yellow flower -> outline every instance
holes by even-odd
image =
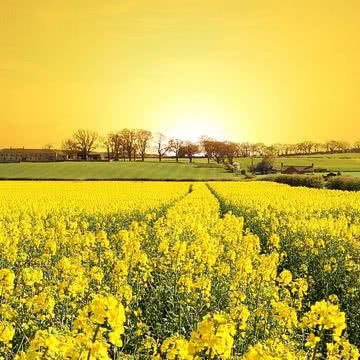
[[[310,335],[309,335],[305,344],[305,346],[310,347],[312,348],[316,346],[317,343],[321,341],[320,337],[316,336],[314,335],[316,334],[310,333]]]
[[[79,312],[78,316],[74,323],[74,328],[77,330],[81,330],[88,334],[90,338],[97,332],[101,325],[108,326],[107,331],[109,331],[109,341],[114,345],[118,347],[122,346],[121,336],[124,332],[125,310],[123,306],[114,296],[97,294],[94,297],[91,303]]]
[[[339,306],[323,300],[318,302],[311,306],[311,310],[306,313],[305,314],[302,320],[302,326],[303,328],[323,330],[332,330],[333,338],[335,341],[339,341],[343,331],[346,327],[345,317],[345,313],[340,311]]]
[[[8,343],[12,340],[15,334],[15,331],[13,327],[10,323],[4,321],[0,321],[0,342],[7,344]]]
[[[327,272],[331,272],[332,270],[332,269],[331,265],[327,264],[326,263],[323,267],[324,271]]]
[[[219,356],[223,359],[228,359],[231,355],[233,343],[234,342],[233,337],[236,332],[235,326],[226,315],[219,313],[214,313],[216,314],[206,316],[203,321],[200,322],[195,330],[191,333],[191,337],[189,343],[189,353],[194,356],[204,350],[209,357],[212,358]]]
[[[35,284],[40,284],[42,281],[43,277],[43,273],[41,269],[29,268],[24,268],[21,273],[22,274],[22,278],[26,286],[32,286]]]
[[[275,234],[271,234],[271,237],[270,235],[268,242],[269,240],[269,244],[271,248],[272,247],[276,249],[280,249],[280,239],[279,235]]]
[[[189,345],[185,338],[181,336],[173,336],[164,340],[163,344],[162,344],[160,349],[162,353],[166,354],[166,358],[170,360],[176,360],[174,359],[183,360],[189,360],[193,358],[193,356],[189,354]]]
[[[11,270],[7,269],[0,269],[0,296],[7,294],[11,294],[13,292],[14,286],[15,275],[14,274]]]
[[[292,330],[293,328],[297,326],[298,323],[296,311],[287,304],[283,302],[279,302],[273,301],[272,302],[274,317],[279,323],[281,326],[285,326],[288,330]]]
[[[278,282],[286,286],[290,284],[292,280],[292,276],[291,272],[287,270],[283,270],[280,274],[277,280],[278,280]]]
[[[101,283],[104,277],[104,275],[100,267],[95,266],[91,268],[90,273],[90,278],[94,281],[98,283]]]
[[[258,343],[254,346],[250,346],[249,350],[244,356],[241,360],[303,360],[307,359],[304,353],[295,351],[294,346],[291,342],[284,342],[281,340],[276,338],[274,339],[269,339],[264,343]]]

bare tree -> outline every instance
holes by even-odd
[[[292,154],[296,154],[298,150],[297,148],[297,144],[290,144],[289,147],[289,153]]]
[[[239,156],[245,157],[249,157],[251,152],[251,144],[247,142],[239,144],[238,148],[239,152]]]
[[[230,164],[232,164],[235,157],[244,156],[244,149],[241,144],[236,143],[228,141],[218,141],[212,140],[209,145],[207,143],[209,154],[211,150],[211,157],[214,158],[217,163],[223,162],[227,159]],[[246,151],[251,151],[249,147]]]
[[[348,142],[344,141],[338,141],[338,150],[342,152],[345,152],[349,150],[351,146],[350,145]]]
[[[263,156],[265,152],[266,146],[264,143],[255,143],[250,146],[250,152],[251,156]]]
[[[230,164],[233,164],[233,161],[236,156],[238,156],[239,152],[239,144],[231,142],[225,142],[223,143],[225,154]],[[248,144],[247,146],[246,144],[246,151],[249,151]],[[250,152],[248,152],[248,155],[246,156],[249,156]]]
[[[281,143],[277,143],[272,145],[274,148],[277,154],[277,156],[280,156],[285,154],[286,150],[286,145]]]
[[[163,157],[165,156],[168,150],[167,141],[166,137],[164,134],[160,133],[156,133],[155,136],[155,142],[156,149],[158,156],[159,162],[161,162]]]
[[[132,156],[136,148],[135,146],[136,144],[136,134],[135,130],[124,128],[126,129],[122,129],[119,133],[121,140],[122,147],[129,161],[133,160],[132,159]],[[136,154],[135,152],[135,156],[136,158]]]
[[[147,130],[140,129],[136,130],[136,146],[139,153],[141,157],[141,160],[144,161],[145,159],[146,150],[147,150],[150,144],[152,137],[152,133]]]
[[[330,140],[325,143],[326,151],[329,152],[333,152],[337,150],[338,150],[338,142],[334,140]]]
[[[299,153],[305,154],[309,153],[309,149],[310,149],[310,153],[312,148],[312,143],[310,142],[304,141],[297,144],[297,149]]]
[[[48,150],[52,150],[54,148],[53,144],[49,143],[47,144],[45,144],[43,148],[44,149]]]
[[[292,149],[292,145],[290,144],[282,144],[282,155],[288,156],[287,155],[291,154]]]
[[[224,163],[227,155],[227,151],[228,151],[226,143],[222,141],[214,141],[213,143],[214,149],[213,156],[215,160],[218,164],[222,162],[223,163]]]
[[[211,138],[206,136],[202,136],[200,140],[200,144],[202,149],[206,155],[208,163],[210,163],[210,161],[214,156],[215,151],[216,147],[216,142],[215,140]]]
[[[90,152],[95,149],[97,146],[96,140],[97,141],[99,136],[98,136],[97,132],[89,130],[83,129],[78,129],[73,135],[73,140],[76,144],[77,147],[79,151],[82,155],[85,160],[88,160]]]
[[[195,154],[199,153],[200,147],[199,149],[199,145],[190,141],[186,141],[184,145],[183,144],[183,149],[184,155],[188,157],[189,158],[189,162],[191,163]]]
[[[78,149],[77,145],[73,139],[69,138],[69,139],[64,140],[61,147],[64,152],[67,156],[68,158],[72,158],[73,157],[78,153]]]
[[[322,150],[324,146],[322,145],[324,144],[318,143],[314,143],[313,148],[313,152],[316,152],[314,153],[321,151],[321,148]]]
[[[307,153],[310,154],[312,152],[315,145],[315,143],[311,141],[304,141],[303,143]]]
[[[119,161],[123,154],[122,140],[121,136],[119,132],[113,132],[108,135],[110,143],[110,149],[112,156],[115,161]]]
[[[184,144],[184,141],[180,139],[175,138],[171,138],[168,143],[168,150],[174,152],[176,160],[177,163],[179,159],[179,155]]]
[[[112,149],[113,149],[112,145],[112,141],[111,134],[107,134],[109,135],[100,138],[100,140],[101,144],[106,151],[107,153],[107,158],[109,162],[113,157],[113,154]]]

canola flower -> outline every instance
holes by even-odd
[[[190,183],[88,182],[50,183],[2,182],[0,189],[0,357],[4,359],[163,359],[185,360],[206,359],[359,359],[355,304],[359,294],[359,259],[358,254],[359,204],[355,195],[345,192],[295,189],[277,184]]]
[[[339,298],[339,305],[344,312],[348,320],[346,331],[356,344],[360,347],[360,313],[358,309],[360,301],[360,193],[353,193],[344,191],[322,190],[288,186],[283,184],[258,182],[240,183],[211,183],[211,189],[221,203],[224,211],[230,211],[235,215],[244,217],[246,226],[255,234],[260,237],[262,246],[265,252],[278,251],[281,257],[280,265],[282,269],[287,269],[293,276],[305,278],[307,282],[307,293],[302,301],[298,301],[297,306],[309,309],[310,305],[334,295]],[[283,273],[283,278],[279,277],[279,282],[285,282],[287,277]]]
[[[195,331],[192,332],[189,344],[189,352],[193,355],[199,353],[204,352],[206,357],[210,359],[218,357],[218,356],[224,359],[230,358],[234,341],[233,337],[236,332],[235,324],[229,321],[228,317],[221,314],[215,313],[216,314],[206,316],[198,325]]]

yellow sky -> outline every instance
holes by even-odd
[[[0,146],[42,146],[48,142],[57,145],[77,128],[91,128],[103,133],[124,127],[144,128],[172,135],[195,137],[202,133],[237,141],[292,142],[307,139],[321,141],[332,138],[353,141],[360,139],[360,0],[131,0],[1,0],[0,19]]]

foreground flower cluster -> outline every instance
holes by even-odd
[[[119,359],[304,359],[310,358],[355,359],[359,357],[356,329],[358,314],[355,307],[359,297],[359,225],[360,201],[347,193],[322,191],[298,193],[288,186],[259,183],[250,184],[158,183],[30,183],[6,182],[0,185],[0,353],[4,359]]]

